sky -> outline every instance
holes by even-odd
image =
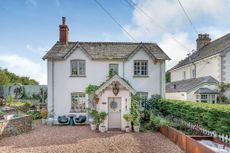
[[[113,21],[97,4],[94,0],[0,0],[0,67],[5,68],[21,76],[26,76],[38,80],[40,84],[47,84],[46,62],[41,59],[47,51],[52,47],[59,38],[59,26],[61,23],[61,17],[65,15],[69,29],[69,41],[133,41],[126,32]],[[192,27],[185,15],[177,0],[132,0],[137,5],[134,7],[130,6],[127,0],[98,0],[111,14],[128,33],[138,42],[155,42],[161,47],[172,60],[167,61],[166,69],[170,68],[193,51],[196,50],[196,43],[197,33],[206,33],[210,34],[211,39],[214,40],[230,32],[230,22],[229,18],[230,10],[230,0],[180,0],[191,20],[195,28]]]

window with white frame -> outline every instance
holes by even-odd
[[[148,61],[146,60],[135,60],[134,63],[134,76],[147,76],[148,74]]]
[[[85,60],[71,60],[71,76],[85,76],[86,75]]]
[[[186,71],[183,71],[183,79],[186,79]]]
[[[109,72],[114,74],[118,74],[119,69],[119,65],[117,64],[109,64]]]
[[[204,103],[208,102],[208,95],[206,94],[201,94],[200,97],[200,102],[206,102]]]
[[[214,94],[212,94],[211,93],[210,98],[211,103],[215,104],[216,102],[216,95]]]
[[[200,102],[200,95],[196,95],[196,102]]]
[[[137,95],[140,99],[139,103],[141,107],[145,107],[146,102],[148,98],[148,92],[137,92]]]
[[[191,72],[191,77],[194,78],[196,77],[196,74],[195,69],[192,69]]]
[[[75,92],[71,93],[71,108],[70,112],[86,112],[86,102],[85,93],[81,92]]]

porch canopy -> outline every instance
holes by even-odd
[[[95,92],[96,95],[102,94],[103,93],[105,89],[110,88],[115,88],[113,87],[117,86],[121,89],[125,89],[129,91],[134,95],[136,94],[136,90],[124,79],[122,78],[118,75],[114,75],[111,79],[108,80],[99,87]]]

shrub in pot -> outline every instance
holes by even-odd
[[[126,120],[127,124],[125,127],[125,131],[127,132],[130,132],[130,123],[133,119],[133,116],[129,113],[125,114],[124,113],[123,118]]]
[[[96,126],[96,130],[99,130],[102,128],[99,129],[99,125],[104,122],[105,118],[106,120],[107,113],[105,112],[98,112],[97,110],[93,109],[94,110],[90,110],[89,113],[92,118],[93,118],[94,122],[91,124],[91,125],[91,130],[93,126],[94,128],[94,125],[92,125],[93,124],[97,125]],[[106,131],[106,128],[104,124],[102,127],[103,131],[101,132],[103,132],[105,128]]]
[[[139,132],[140,130],[140,123],[139,119],[137,119],[133,121],[133,124],[134,132]]]
[[[43,110],[41,111],[42,123],[43,125],[46,124],[46,119],[48,115],[48,111],[47,110]]]

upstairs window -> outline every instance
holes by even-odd
[[[119,69],[119,65],[117,64],[109,64],[109,72],[113,74],[118,74]]]
[[[85,93],[79,92],[73,92],[75,93],[71,93],[71,108],[70,112],[77,112],[79,113],[86,112],[86,102]]]
[[[148,61],[146,60],[135,60],[134,63],[134,76],[147,76],[148,74]]]
[[[192,69],[191,72],[191,78],[195,78],[196,77],[196,73],[195,69]]]
[[[85,60],[71,60],[71,76],[85,76],[86,75],[85,68]]]
[[[145,107],[146,102],[148,98],[148,92],[137,92],[137,95],[140,99],[139,103],[140,101],[140,107],[143,107],[141,108]]]
[[[186,79],[186,71],[183,71],[183,79]]]

